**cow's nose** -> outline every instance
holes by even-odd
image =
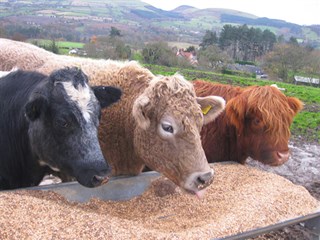
[[[108,176],[104,176],[94,175],[92,178],[91,182],[94,187],[97,187],[106,183],[109,181],[109,177]]]
[[[279,162],[283,162],[282,163],[286,162],[289,158],[290,154],[289,151],[279,151],[278,150],[277,155],[279,159]]]
[[[198,186],[196,187],[200,190],[203,189],[212,183],[214,175],[213,172],[213,170],[212,169],[211,171],[204,173],[198,176],[197,179]]]

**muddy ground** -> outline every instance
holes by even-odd
[[[320,144],[316,143],[305,143],[301,141],[290,142],[291,157],[284,165],[277,167],[270,167],[260,164],[253,160],[249,159],[248,164],[259,168],[268,171],[275,173],[284,177],[288,179],[294,183],[306,187],[311,194],[313,196],[320,201]],[[315,239],[315,235],[310,231],[304,227],[304,223],[301,223],[262,235],[254,238],[256,240],[268,239],[277,240],[308,240]]]

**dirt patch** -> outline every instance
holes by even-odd
[[[310,103],[312,104],[305,104],[303,108],[303,111],[312,112],[320,112],[320,104],[312,103],[314,104]]]

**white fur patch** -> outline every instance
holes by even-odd
[[[276,88],[280,90],[281,91],[285,91],[286,89],[285,88],[281,88],[279,87],[275,84],[271,84],[271,86]]]
[[[55,167],[50,166],[50,165],[45,162],[41,160],[39,160],[40,167],[41,166],[46,166],[50,167],[53,171],[60,172],[60,169],[59,169]]]
[[[72,101],[76,102],[76,103],[80,109],[84,118],[87,122],[90,120],[90,116],[91,110],[89,106],[90,100],[91,100],[90,89],[88,85],[86,83],[84,87],[83,88],[80,84],[77,90],[71,82],[62,82],[62,84],[67,94],[70,98]]]
[[[12,72],[19,70],[17,69],[19,68],[15,67],[13,68],[9,71],[0,71],[0,77],[4,77]]]

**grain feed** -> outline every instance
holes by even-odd
[[[166,179],[159,177],[143,194],[128,201],[104,201],[97,199],[92,199],[86,203],[75,203],[69,202],[55,192],[22,190],[17,191],[0,193],[0,239],[210,239],[240,233],[248,230],[262,227],[292,218],[315,212],[319,206],[319,202],[311,196],[305,188],[293,184],[285,178],[247,166],[235,164],[215,164],[215,179],[203,198],[199,199],[182,191]]]

